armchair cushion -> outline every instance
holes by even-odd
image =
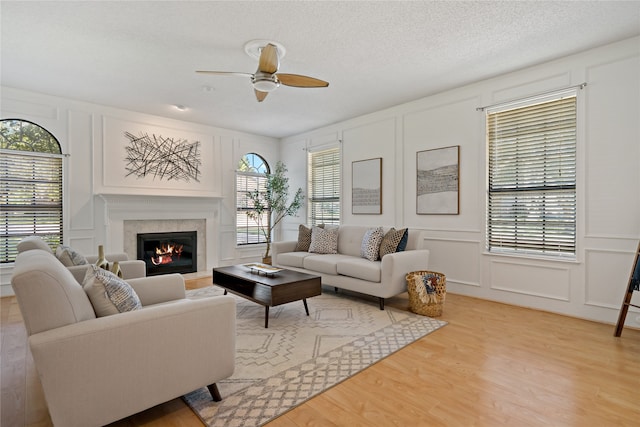
[[[60,261],[66,267],[78,265],[84,265],[88,264],[87,259],[81,254],[72,248],[68,246],[63,245],[59,245],[56,249],[55,255]]]
[[[87,269],[83,283],[83,287],[89,298],[97,316],[100,317],[141,309],[142,305],[138,296],[131,286],[111,272],[91,264]]]

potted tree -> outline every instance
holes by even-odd
[[[300,208],[304,199],[302,189],[298,188],[291,202],[288,201],[289,193],[289,179],[285,176],[287,169],[285,165],[279,161],[276,165],[274,173],[266,175],[265,191],[254,190],[246,193],[249,202],[253,208],[251,211],[247,211],[247,216],[251,219],[255,221],[264,237],[266,242],[266,248],[263,258],[263,263],[267,264],[271,264],[270,248],[274,228],[287,216],[294,216]]]

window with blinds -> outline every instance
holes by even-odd
[[[266,242],[266,237],[261,231],[256,220],[250,218],[246,213],[254,209],[250,200],[247,196],[247,192],[252,192],[257,190],[260,192],[265,192],[266,176],[271,172],[267,163],[260,155],[253,153],[248,153],[240,160],[236,174],[236,241],[237,245],[259,244]],[[262,219],[263,223],[267,223],[268,217],[270,213],[265,212]]]
[[[38,235],[54,249],[63,242],[62,163],[62,157],[59,143],[48,131],[37,125],[23,120],[0,120],[0,263],[12,263],[17,255],[17,245],[25,236]]]
[[[487,113],[488,153],[488,218],[487,231],[489,252],[525,253],[564,257],[575,257],[576,245],[576,94],[560,94],[554,99]]]
[[[308,153],[308,195],[307,199],[308,203],[308,219],[307,223],[311,225],[328,224],[333,224],[338,225],[340,222],[340,194],[341,188],[340,171],[340,149],[338,147],[330,149]]]

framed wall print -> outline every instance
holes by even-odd
[[[417,214],[459,214],[459,145],[417,152]]]
[[[352,214],[382,214],[382,194],[381,190],[382,184],[382,157],[352,162]]]

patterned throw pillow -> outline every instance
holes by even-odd
[[[312,230],[301,224],[299,226],[298,238],[296,246],[294,250],[295,252],[302,251],[308,251],[311,243],[311,238]]]
[[[379,256],[379,251],[381,242],[384,236],[384,233],[382,227],[378,227],[376,228],[368,229],[365,233],[362,241],[360,253],[361,257],[365,258],[371,261],[376,261]]]
[[[312,229],[307,227],[304,225],[300,224],[299,227],[298,240],[294,251],[302,251],[306,252],[310,250],[309,249],[311,243]],[[324,224],[321,224],[317,227],[324,228]]]
[[[406,247],[408,238],[408,229],[406,228],[401,229],[397,230],[395,228],[391,228],[384,236],[380,245],[380,258],[387,254],[392,253],[404,251]]]
[[[60,261],[66,267],[78,265],[85,265],[89,263],[84,256],[69,246],[59,245],[56,249],[55,255]]]
[[[322,254],[337,254],[338,232],[338,228],[331,228],[325,229],[314,226],[312,229],[311,243],[308,252]]]
[[[98,317],[106,316],[141,309],[142,305],[139,298],[131,286],[111,272],[98,267],[94,265],[89,265],[83,283],[83,287],[89,298]]]

